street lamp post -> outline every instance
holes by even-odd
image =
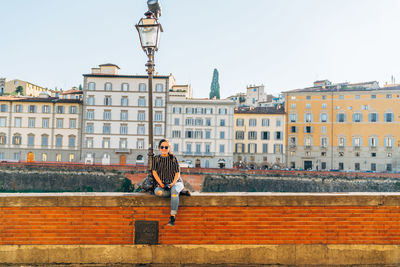
[[[162,30],[161,24],[158,23],[157,18],[161,12],[149,11],[145,13],[145,18],[141,18],[136,26],[137,32],[138,30],[141,45],[144,51],[148,57],[148,60],[146,64],[148,76],[148,94],[149,102],[148,100],[149,110],[149,136],[148,159],[148,163],[147,170],[149,176],[152,176],[151,169],[154,154],[153,153],[153,91],[152,93],[153,88],[152,84],[154,69],[154,54],[158,49],[159,35]],[[149,9],[152,10],[152,8],[149,4]],[[148,2],[154,2],[153,0]]]

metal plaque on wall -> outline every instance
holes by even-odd
[[[158,229],[158,221],[135,221],[135,244],[148,244],[153,245],[158,244],[158,234],[159,236]]]

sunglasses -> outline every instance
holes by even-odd
[[[168,149],[170,147],[166,146],[160,146],[160,149]]]

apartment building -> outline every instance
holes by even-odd
[[[284,108],[287,112],[286,123],[286,153],[288,167],[295,168],[325,170],[334,169],[348,171],[400,171],[399,156],[400,136],[400,86],[380,88],[376,81],[361,83],[341,83],[333,84],[327,80],[315,82],[313,87],[288,91],[285,94],[286,103]]]
[[[284,151],[285,151],[284,141],[285,131],[285,112],[282,106],[276,107],[247,107],[235,108],[234,113],[234,165],[240,167],[247,167],[251,169],[267,169],[284,167],[285,159]]]
[[[103,64],[96,68],[92,68],[91,74],[84,74],[83,96],[84,100],[83,135],[82,157],[84,162],[89,163],[116,164],[142,164],[147,162],[148,140],[148,76],[134,75],[120,75],[118,66],[114,64]],[[173,75],[161,76],[155,75],[153,79],[153,115],[154,123],[153,127],[155,148],[158,141],[165,137],[166,129],[166,103],[168,90],[176,83]]]
[[[181,86],[178,85],[173,87],[169,94],[167,110],[167,137],[170,141],[173,153],[176,155],[179,161],[191,161],[195,167],[216,168],[232,168],[233,164],[233,119],[235,102],[228,99],[201,99],[192,97],[192,91],[190,87],[185,85]]]
[[[0,160],[32,161],[49,161],[80,162],[80,132],[82,104],[80,100],[51,98],[43,93],[41,97],[26,97],[0,96]]]

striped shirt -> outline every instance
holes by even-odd
[[[179,164],[175,156],[172,155],[172,159],[171,160],[171,156],[168,156],[164,157],[160,155],[157,155],[153,157],[152,170],[156,171],[163,184],[169,184],[173,182],[176,173],[179,172]],[[177,181],[178,182],[182,182],[182,179],[179,177]]]

